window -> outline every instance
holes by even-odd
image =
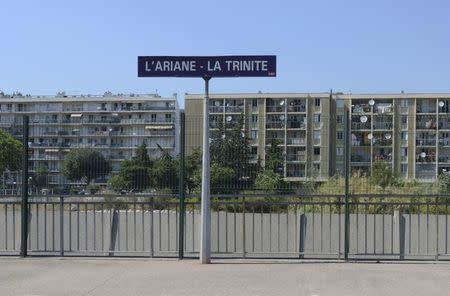
[[[167,122],[171,122],[172,116],[172,114],[165,114],[166,123]]]
[[[314,122],[316,123],[320,123],[321,121],[321,115],[319,114],[315,114],[314,117]]]
[[[157,115],[155,114],[151,114],[151,121],[154,122],[156,121],[157,117]]]
[[[256,124],[258,121],[258,115],[252,115],[251,119],[253,124]]]
[[[344,154],[344,148],[342,147],[337,147],[336,150],[336,155],[339,156],[343,156]]]
[[[320,155],[320,147],[314,147],[314,155]]]
[[[407,148],[401,148],[400,150],[400,154],[402,157],[406,157],[407,155]]]
[[[402,132],[400,133],[401,137],[401,140],[408,140],[408,133],[406,132]]]
[[[321,137],[321,132],[319,131],[314,131],[313,135],[314,139],[315,140],[316,140],[320,141]]]
[[[315,98],[315,99],[314,103],[316,107],[320,107],[320,98]]]
[[[337,100],[336,101],[336,107],[339,108],[344,108],[344,100],[340,99],[339,99]]]
[[[337,138],[338,140],[342,140],[343,138],[343,132],[337,132]]]
[[[257,99],[253,99],[252,102],[252,107],[257,107],[258,105],[258,100]]]
[[[401,116],[401,123],[403,124],[407,124],[408,122],[408,116]]]
[[[337,115],[336,118],[336,122],[339,124],[343,123],[343,115]]]
[[[315,172],[320,172],[320,164],[314,164],[313,167]]]
[[[403,99],[403,100],[400,101],[400,107],[404,107],[402,108],[408,107],[408,100]]]
[[[251,139],[258,139],[258,131],[251,131]]]

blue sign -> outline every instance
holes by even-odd
[[[276,56],[269,56],[138,56],[138,77],[276,77]]]

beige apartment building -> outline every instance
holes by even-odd
[[[272,139],[276,139],[282,148],[285,160],[284,165],[284,176],[286,180],[297,180],[312,177],[323,179],[332,174],[330,163],[332,155],[331,147],[330,118],[332,104],[330,93],[304,94],[278,94],[256,93],[254,94],[216,94],[210,95],[209,111],[210,115],[210,128],[213,132],[217,127],[219,122],[230,128],[238,121],[240,117],[244,115],[244,129],[251,142],[251,149],[254,162],[259,156],[264,166],[266,150],[271,144]],[[203,96],[187,94],[185,98],[186,128],[186,134],[190,135],[188,145],[187,154],[194,147],[201,147],[202,139],[202,128]]]
[[[303,180],[307,178],[324,179],[343,172],[345,141],[345,112],[349,111],[349,144],[351,151],[350,164],[352,171],[370,172],[371,165],[376,161],[382,161],[390,164],[396,175],[406,179],[416,179],[420,181],[434,181],[441,172],[450,172],[450,94],[353,94],[331,93],[248,93],[244,94],[210,94],[210,128],[213,132],[219,122],[226,125],[237,121],[240,116],[244,116],[244,131],[250,139],[254,160],[259,156],[264,164],[266,150],[274,138],[280,142],[284,159],[284,176],[286,180]],[[195,95],[187,94],[185,107],[186,117],[186,134],[189,135],[188,152],[194,147],[201,147],[202,135],[202,106],[203,95]]]
[[[37,167],[44,166],[49,170],[48,185],[66,184],[68,182],[61,174],[62,161],[67,153],[73,148],[90,148],[98,150],[111,162],[113,174],[117,173],[123,160],[132,158],[138,145],[146,143],[149,155],[156,158],[160,155],[160,147],[175,156],[179,151],[179,109],[176,96],[170,97],[162,97],[156,94],[114,94],[106,91],[103,95],[67,95],[63,91],[54,96],[35,96],[16,94],[12,95],[0,94],[0,128],[8,131],[14,136],[20,139],[23,133],[22,124],[23,115],[29,115],[29,123],[30,171],[33,172]],[[107,180],[96,180],[101,183]]]

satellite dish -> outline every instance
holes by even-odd
[[[364,115],[360,117],[361,124],[362,123],[366,123],[368,121],[368,117]]]
[[[442,107],[440,108],[444,107],[445,103],[443,101],[439,101],[438,105],[440,106],[438,107]]]
[[[227,116],[226,119],[227,122],[229,122],[233,119],[232,118],[231,116]]]
[[[241,132],[241,136],[244,137],[245,137],[245,133],[243,132]]]
[[[420,155],[423,159],[424,158],[426,157],[426,153],[425,152],[421,152]]]
[[[372,106],[374,106],[375,105],[375,101],[372,99],[369,100],[369,105]]]
[[[391,140],[392,135],[389,133],[385,133],[384,137],[385,135],[385,139],[389,140],[390,138]]]
[[[286,103],[285,102],[283,99],[282,102],[281,100],[279,104],[281,105],[279,106],[282,106]]]
[[[284,121],[285,120],[285,116],[283,115],[281,115],[280,118],[280,120]]]
[[[215,106],[218,106],[216,107],[220,106],[220,102],[219,101],[215,101]]]
[[[224,133],[222,136],[222,139],[225,139],[226,137],[226,135]]]
[[[370,132],[367,136],[367,137],[369,140],[373,139],[373,136]]]

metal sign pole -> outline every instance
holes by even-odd
[[[251,56],[138,56],[138,77],[202,77],[205,82],[205,91],[203,119],[203,145],[202,168],[201,209],[200,252],[200,263],[205,264],[210,263],[211,244],[210,240],[211,236],[210,187],[210,153],[209,148],[210,144],[209,129],[209,80],[213,77],[276,77],[276,55],[255,55]],[[180,248],[178,257],[183,258],[183,253]],[[181,249],[183,238],[181,234],[179,243]],[[181,201],[184,195],[180,195]],[[179,233],[183,233],[182,228]],[[182,222],[181,216],[179,221]]]
[[[210,152],[209,145],[210,147],[209,138],[209,81],[211,77],[205,76],[203,78],[205,82],[205,93],[203,115],[203,140],[202,173],[201,205],[201,227],[200,250],[200,264],[207,264],[211,262],[210,253],[211,249],[210,238],[211,231],[210,220]]]

